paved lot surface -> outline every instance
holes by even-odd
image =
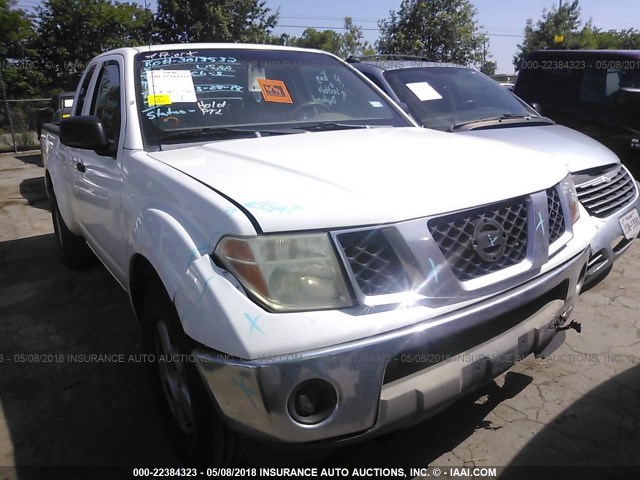
[[[177,465],[180,461],[168,443],[150,391],[145,365],[130,356],[142,353],[139,331],[125,294],[101,265],[75,273],[66,269],[58,262],[38,152],[16,156],[0,154],[0,466],[60,465]],[[467,396],[439,415],[411,429],[332,452],[326,459],[308,459],[312,464],[412,466],[597,465],[640,465],[640,242],[636,243],[602,283],[582,295],[573,316],[583,324],[583,334],[569,333],[567,343],[549,359],[537,360],[529,357],[480,392]],[[83,362],[90,354],[124,354],[124,363]],[[0,478],[28,478],[27,470],[0,469]],[[282,458],[300,460],[304,455],[285,453]],[[257,457],[273,461],[271,454]]]

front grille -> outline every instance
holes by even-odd
[[[552,244],[562,236],[565,232],[565,221],[559,195],[556,188],[554,187],[547,190],[548,218],[549,216],[549,243]]]
[[[342,248],[359,287],[363,294],[370,296],[396,293],[408,290],[410,286],[408,277],[399,259],[382,230],[381,229],[345,233],[336,236]]]
[[[607,217],[632,202],[636,193],[636,189],[635,182],[626,169],[621,167],[618,167],[596,170],[584,175],[576,175],[576,177],[585,178],[591,178],[601,176],[606,174],[610,180],[588,185],[584,183],[577,185],[576,190],[579,199],[587,211],[592,215],[601,218]]]
[[[527,221],[528,203],[526,198],[518,198],[512,200],[432,219],[428,223],[428,227],[433,237],[457,278],[462,281],[473,279],[481,276],[516,264],[525,259],[527,248]],[[503,255],[494,261],[487,261],[480,257],[473,248],[473,236],[476,223],[482,218],[496,221],[504,230],[506,234],[506,246]]]

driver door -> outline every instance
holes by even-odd
[[[94,115],[101,120],[109,140],[109,150],[104,152],[97,152],[89,150],[77,150],[76,179],[74,187],[74,195],[79,218],[85,239],[111,272],[122,284],[125,280],[124,238],[122,226],[122,142],[124,97],[121,85],[123,85],[123,73],[122,56],[105,57],[99,69],[91,99],[87,98],[82,113],[86,115]]]

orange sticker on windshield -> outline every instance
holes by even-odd
[[[284,82],[280,80],[257,79],[260,86],[264,100],[268,102],[285,103],[292,104],[293,102]]]

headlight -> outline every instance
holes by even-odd
[[[338,308],[351,306],[353,302],[327,234],[309,234],[305,235],[260,236],[244,238],[225,237],[217,245],[214,253],[225,268],[235,275],[245,288],[266,306],[275,311],[293,311]]]
[[[577,195],[574,183],[570,175],[568,175],[561,181],[560,185],[568,204],[570,213],[571,223],[575,224],[580,217],[579,201]]]

